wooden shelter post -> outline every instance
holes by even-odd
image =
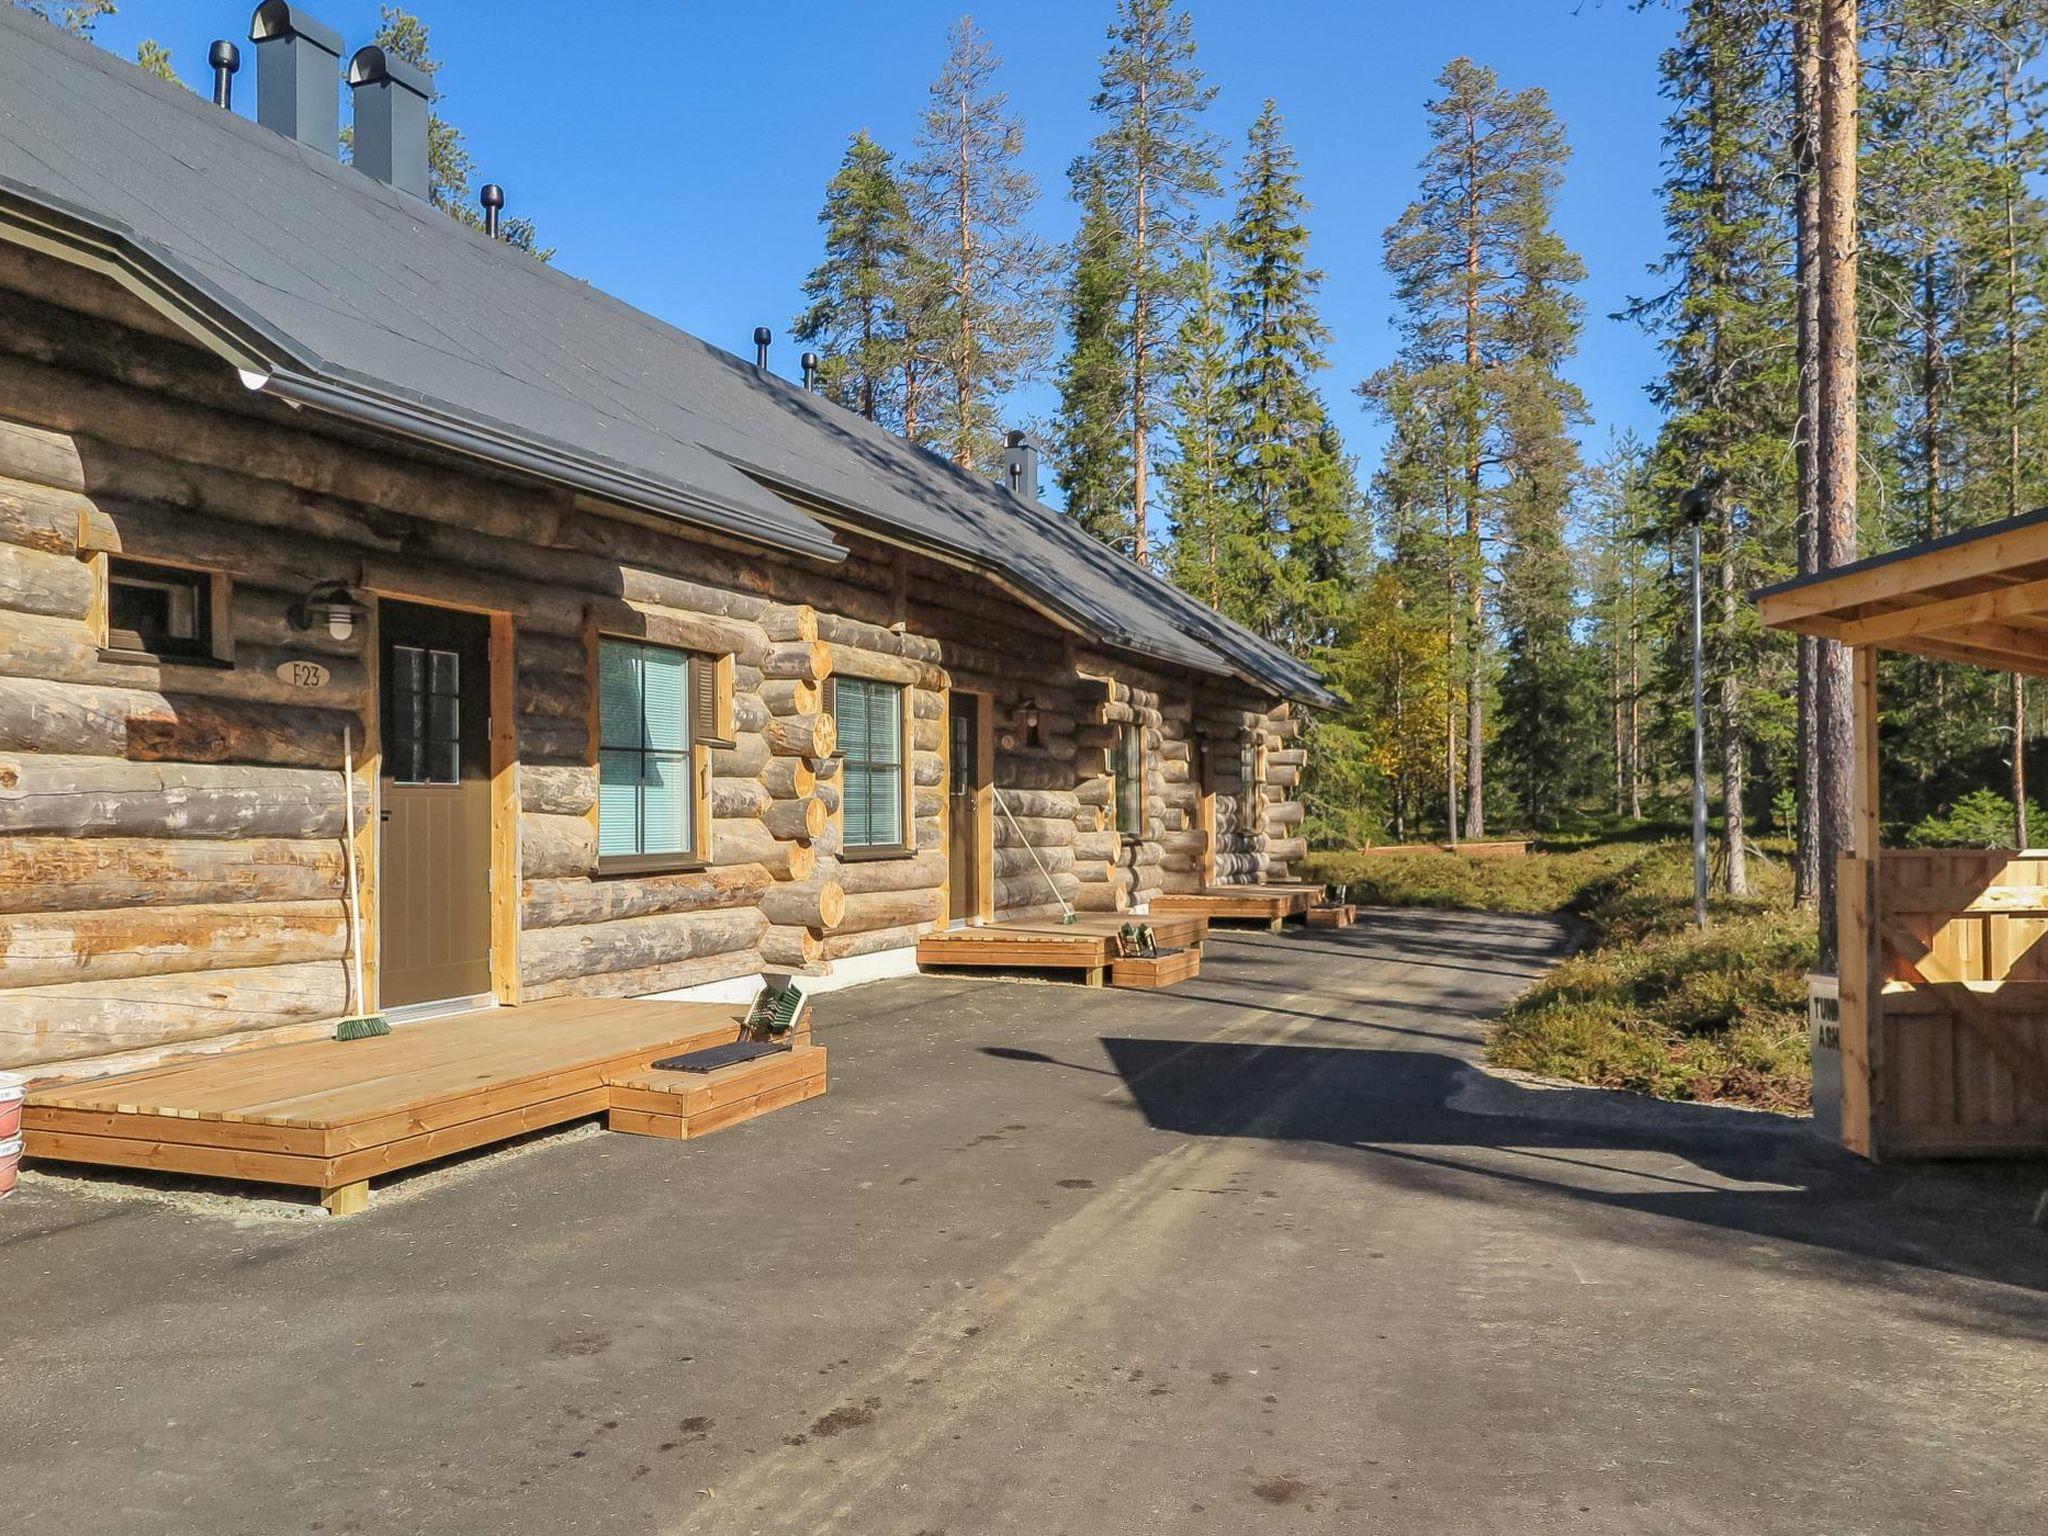
[[[1882,1036],[1878,1018],[1882,994],[1882,944],[1880,936],[1880,862],[1878,648],[1864,644],[1853,651],[1852,850],[1841,859],[1838,884],[1839,922],[1838,991],[1842,1086],[1841,1119],[1843,1145],[1864,1156],[1875,1157],[1877,1043]]]

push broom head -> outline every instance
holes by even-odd
[[[380,1014],[343,1019],[337,1026],[333,1037],[338,1041],[347,1041],[389,1035],[391,1031],[388,1022]]]

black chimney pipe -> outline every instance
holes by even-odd
[[[814,351],[807,351],[802,354],[800,361],[802,370],[803,387],[806,392],[814,392],[821,363],[820,355]]]
[[[502,187],[494,183],[487,183],[481,188],[480,201],[484,211],[484,231],[492,239],[498,238],[500,229],[500,213],[504,205],[505,197]]]
[[[765,371],[768,366],[770,345],[772,341],[772,330],[765,326],[759,326],[754,329],[753,337],[757,354],[757,366]]]
[[[209,62],[214,71],[213,102],[218,108],[232,110],[232,82],[241,62],[239,50],[235,44],[225,39],[217,39],[212,42],[209,49]]]

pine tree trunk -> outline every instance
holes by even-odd
[[[1858,325],[1857,314],[1858,102],[1860,79],[1857,0],[1819,0],[1820,216],[1819,519],[1819,563],[1823,570],[1851,562],[1856,556],[1858,489]],[[1850,653],[1839,642],[1821,641],[1816,648],[1815,724],[1819,751],[1819,910],[1821,970],[1833,970],[1838,962],[1837,860],[1853,846],[1851,793],[1854,725]]]
[[[1796,448],[1798,573],[1804,575],[1818,571],[1820,517],[1817,440],[1819,408],[1820,301],[1818,134],[1819,70],[1817,0],[1796,0],[1793,13],[1795,212],[1796,343],[1798,384]],[[1820,769],[1817,704],[1818,643],[1812,637],[1800,636],[1797,642],[1797,755],[1795,900],[1804,906],[1817,901],[1820,885]]]
[[[2005,516],[2017,517],[2021,510],[2021,417],[2022,357],[2020,337],[2020,276],[2017,250],[2016,199],[2019,171],[2014,162],[2014,83],[2009,60],[2000,77],[2000,114],[2006,175],[2003,179],[2004,253],[2005,405],[2006,415]],[[2027,849],[2030,839],[2026,798],[2026,718],[2024,677],[2016,672],[2012,677],[2012,767],[2011,782],[2017,850]]]
[[[2024,851],[2030,847],[2030,841],[2025,754],[2026,726],[2025,677],[2019,673],[2011,676],[2013,708],[2012,713],[2013,744],[2011,782],[2017,850]]]
[[[1723,497],[1720,532],[1722,548],[1718,575],[1721,637],[1724,654],[1720,659],[1718,690],[1723,777],[1725,890],[1732,897],[1748,896],[1744,787],[1744,742],[1740,671],[1730,654],[1741,602],[1737,583],[1733,497]]]
[[[1469,645],[1466,710],[1466,835],[1475,840],[1484,837],[1484,576],[1481,507],[1482,477],[1479,439],[1481,427],[1476,413],[1466,424],[1465,529],[1468,550],[1467,561]],[[1479,322],[1481,231],[1477,124],[1467,118],[1464,361],[1468,386],[1476,393],[1480,379]]]
[[[1141,157],[1135,167],[1135,202],[1133,219],[1131,344],[1132,348],[1132,554],[1139,566],[1149,566],[1148,528],[1148,439],[1149,415],[1147,358],[1150,320],[1146,283],[1148,252],[1148,185],[1151,168]],[[1141,81],[1137,93],[1139,121],[1149,125],[1147,85]]]

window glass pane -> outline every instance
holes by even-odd
[[[636,751],[608,751],[600,752],[599,815],[599,853],[604,856],[632,854],[639,851],[639,786],[641,755]]]
[[[887,847],[904,845],[902,743],[903,691],[899,686],[862,679],[841,679],[837,684],[836,710],[840,753],[843,759],[843,836],[847,847]]]
[[[600,645],[600,731],[603,746],[638,749],[643,745],[641,719],[641,673],[635,646],[604,640]]]
[[[691,806],[688,759],[684,756],[649,753],[643,761],[641,792],[641,853],[681,853],[689,849]]]
[[[900,767],[874,768],[870,773],[872,844],[886,846],[900,845],[905,841],[902,826],[902,771]]]
[[[650,750],[683,751],[688,749],[688,657],[684,653],[654,648],[642,648],[640,653],[643,666],[642,697],[645,744]]]
[[[432,694],[442,696],[454,696],[460,693],[459,652],[436,649],[430,652],[429,690]]]

